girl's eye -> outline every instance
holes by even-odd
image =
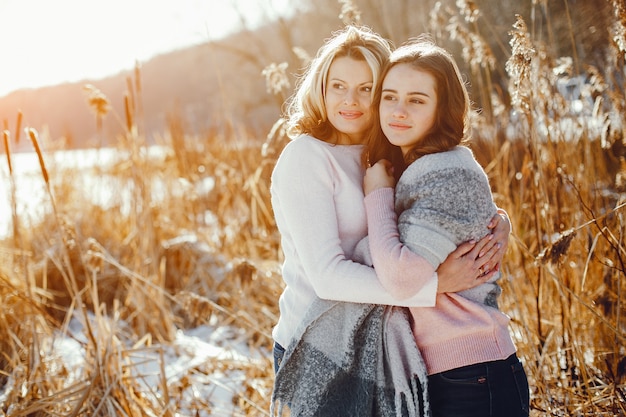
[[[362,91],[368,93],[370,93],[372,91],[372,87],[370,86],[364,86],[363,88],[362,86]]]
[[[339,90],[344,89],[344,86],[342,84],[338,83],[333,83],[332,86],[333,89],[337,89]]]
[[[383,95],[382,98],[382,100],[388,101],[392,101],[395,100],[395,97],[391,95]]]

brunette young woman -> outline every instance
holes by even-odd
[[[488,225],[497,209],[493,201],[488,178],[468,147],[470,100],[456,63],[449,52],[423,37],[399,47],[393,52],[382,76],[382,82],[377,94],[380,124],[383,134],[372,138],[365,153],[376,164],[367,170],[364,181],[365,201],[369,230],[369,242],[373,265],[383,286],[393,295],[415,290],[418,281],[428,278],[461,242],[491,234]],[[501,290],[497,282],[499,274],[494,274],[488,281],[465,291],[454,293],[438,293],[435,307],[410,307],[413,333],[427,368],[430,404],[433,417],[516,417],[529,415],[529,388],[527,378],[508,329],[509,318],[498,309],[497,300]],[[422,266],[412,275],[400,274],[402,262],[418,257]],[[401,151],[401,164],[391,164],[394,151]]]

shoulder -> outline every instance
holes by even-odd
[[[471,149],[465,146],[459,145],[447,151],[430,154],[422,157],[416,161],[418,167],[422,164],[422,169],[433,170],[438,170],[452,168],[465,168],[472,169],[479,166]]]
[[[425,176],[433,173],[466,171],[471,172],[483,171],[482,168],[475,159],[471,150],[465,146],[457,146],[447,151],[434,153],[422,156],[407,167],[401,178],[401,182],[413,182],[417,178]]]
[[[313,177],[317,175],[326,176],[331,172],[334,161],[337,157],[334,152],[333,145],[310,136],[306,135],[302,135],[297,137],[287,144],[282,151],[277,161],[273,171],[272,177],[275,181],[281,178],[287,181],[299,179],[302,180]]]
[[[467,146],[459,145],[448,152],[456,158],[457,158],[461,161],[472,162],[477,162],[474,155],[473,151]]]
[[[447,151],[434,153],[426,155],[419,159],[425,163],[460,163],[475,160],[473,153],[470,148],[465,146],[459,145]]]
[[[305,152],[309,151],[314,150],[323,146],[324,142],[321,141],[311,136],[307,135],[301,135],[288,142],[281,153],[281,157],[295,153]]]
[[[307,157],[308,159],[315,158],[322,158],[326,159],[331,158],[338,158],[341,154],[345,153],[344,149],[346,146],[335,145],[321,140],[309,135],[300,135],[289,142],[284,148],[279,158],[278,159]]]
[[[323,154],[321,151],[322,142],[310,136],[301,135],[288,142],[281,152],[274,166],[271,177],[271,189],[273,193],[283,192],[297,188],[308,187],[304,185],[314,180],[322,166],[325,164]]]
[[[473,171],[477,173],[486,175],[483,168],[475,157],[473,151],[469,147],[465,146],[458,146],[452,150],[456,155],[457,164],[460,168]]]
[[[323,151],[322,149],[325,143],[313,137],[306,135],[301,135],[288,142],[286,146],[283,149],[277,161],[276,166],[281,167],[287,165],[306,163],[307,160],[316,159],[314,155],[320,155]]]

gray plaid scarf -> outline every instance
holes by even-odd
[[[430,417],[427,389],[427,373],[411,331],[409,314],[406,308],[318,300],[313,304],[300,328],[287,348],[275,381],[270,410],[270,416],[365,417],[369,416],[392,417]]]

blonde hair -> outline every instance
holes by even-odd
[[[327,86],[327,79],[330,67],[334,60],[339,57],[348,57],[366,62],[372,73],[373,79],[372,100],[381,75],[383,66],[386,62],[391,52],[390,43],[367,27],[350,25],[332,35],[318,51],[316,56],[310,63],[298,83],[296,91],[287,103],[286,117],[287,121],[287,134],[291,139],[301,134],[309,134],[321,140],[327,141],[334,136],[335,129],[327,118],[327,111],[324,100]]]

